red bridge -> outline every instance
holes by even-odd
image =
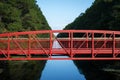
[[[0,34],[0,60],[120,60],[120,32],[118,31],[112,31],[94,30],[42,30],[40,31],[36,31],[20,32],[6,33]],[[62,36],[63,37],[57,36],[59,37],[54,36],[57,34],[61,34]],[[58,44],[56,45],[55,46],[55,41]],[[68,56],[69,57],[64,57],[64,56]],[[58,56],[60,57],[55,57]]]

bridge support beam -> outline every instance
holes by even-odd
[[[95,57],[94,52],[94,33],[92,31],[92,42],[91,40],[92,44],[92,47],[91,45],[92,49],[91,50],[92,54],[92,58],[94,58]]]
[[[115,52],[115,33],[113,31],[113,49],[112,47],[113,58],[115,58],[116,57]]]
[[[10,59],[10,52],[9,54],[10,48],[10,37],[8,33],[8,39],[7,44],[8,42],[7,46],[8,44],[7,49],[7,57],[9,61]]]
[[[50,44],[49,48],[50,47],[49,52],[50,56],[49,54],[50,58],[52,58],[52,48],[53,40],[52,39],[53,35],[52,37],[53,34],[51,30],[50,32],[50,38],[49,36],[50,40],[49,43],[50,41],[49,45]]]
[[[30,49],[31,51],[31,35],[29,33],[28,37],[29,41],[28,39],[28,58],[31,58]]]
[[[73,59],[73,51],[72,53],[73,47],[73,32],[71,32],[70,35],[70,55]]]

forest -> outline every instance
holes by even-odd
[[[95,0],[91,7],[88,8],[85,12],[80,14],[73,22],[67,25],[64,29],[65,30],[73,29],[76,30],[109,30],[120,31],[120,0]],[[74,61],[74,62],[77,66],[78,68],[83,70],[83,72],[86,76],[86,79],[89,80],[96,80],[97,77],[98,79],[99,80],[120,80],[119,74],[120,66],[120,62],[118,61]],[[67,35],[61,33],[61,34],[58,35],[58,37],[63,37]],[[105,69],[108,70],[106,69],[110,70],[107,72],[105,72],[101,69]],[[115,71],[111,71],[112,70],[111,69],[116,71],[114,72]],[[100,74],[102,75],[104,76],[100,76]],[[95,79],[93,78],[96,77]],[[81,64],[83,65],[80,65]],[[106,75],[107,74],[109,75]]]
[[[38,30],[46,30],[51,29],[46,20],[39,7],[38,6],[37,4],[36,6],[36,0],[0,0],[0,33],[11,32],[20,31],[18,32],[23,31]]]
[[[80,14],[73,22],[69,24],[64,28],[65,30],[68,29],[84,29],[89,30],[87,29],[98,30],[118,30],[119,32],[120,28],[120,0],[95,0],[95,1],[90,8],[88,8],[85,12]]]
[[[12,32],[16,32],[36,30],[49,30],[51,29],[44,16],[40,8],[36,4],[36,0],[0,0],[0,33]],[[65,30],[71,29],[80,30],[84,29],[87,30],[111,30],[120,31],[120,0],[95,0],[91,7],[88,8],[84,13],[80,13],[80,15],[71,23],[67,25],[64,29]],[[40,63],[35,61],[24,61],[14,62],[14,63],[11,61],[0,61],[0,70],[0,80],[37,80],[40,76],[41,73],[40,73],[44,67],[45,63],[45,61],[40,61]],[[97,71],[92,75],[93,74],[92,69],[94,72],[96,67],[96,70],[106,68],[110,68],[119,70],[120,68],[120,62],[118,61],[78,61],[74,61],[74,62],[77,66],[79,68],[83,70],[84,74],[91,78],[93,76],[95,76],[96,77]],[[65,36],[64,34],[60,34],[57,36]],[[27,75],[28,73],[32,73],[31,75]],[[94,80],[92,79],[87,79],[90,80]],[[43,65],[43,66],[39,66],[39,65]],[[114,75],[118,75],[120,74],[116,74]],[[100,75],[97,76],[98,77],[100,77]],[[28,71],[25,70],[28,69]],[[110,80],[108,79],[107,79],[105,80]],[[83,65],[78,65],[81,64]],[[37,73],[37,78],[36,76]],[[120,78],[118,79],[119,80],[120,80]],[[89,74],[88,72],[89,70]]]
[[[41,10],[36,3],[36,0],[0,0],[0,33],[15,32],[27,31],[36,30],[47,30],[51,29],[44,16]],[[46,61],[0,61],[0,80],[38,80],[40,78],[41,74],[42,71],[45,65]],[[1,44],[0,46],[1,48]]]

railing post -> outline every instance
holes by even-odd
[[[10,49],[10,37],[8,33],[8,47],[7,48],[8,60],[10,60],[10,55],[9,51]]]
[[[31,58],[30,49],[31,51],[31,35],[28,35],[29,39],[28,37],[28,58]]]
[[[115,33],[113,31],[113,49],[112,47],[113,58],[117,57],[115,55]]]
[[[89,42],[88,38],[89,40],[88,36],[88,32],[86,32],[86,48],[88,48],[88,40]]]
[[[69,31],[69,36],[68,37],[69,39],[68,44],[68,48],[70,48],[71,40],[71,33]]]
[[[49,50],[50,58],[52,58],[52,42],[53,44],[52,39],[53,32],[51,31],[49,32],[50,36],[50,47],[49,45],[50,49]]]
[[[92,31],[92,49],[91,50],[92,54],[92,58],[96,57],[94,55],[94,33]]]
[[[107,43],[106,39],[107,41],[106,37],[106,33],[104,33],[104,48],[106,48],[106,41]]]
[[[70,50],[71,58],[73,58],[73,52],[72,54],[73,46],[73,32],[71,30],[70,42],[71,46],[70,44]]]

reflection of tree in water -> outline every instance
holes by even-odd
[[[10,78],[9,71],[9,67],[8,69],[9,65],[8,67],[8,61],[0,61],[0,80],[9,80]]]

